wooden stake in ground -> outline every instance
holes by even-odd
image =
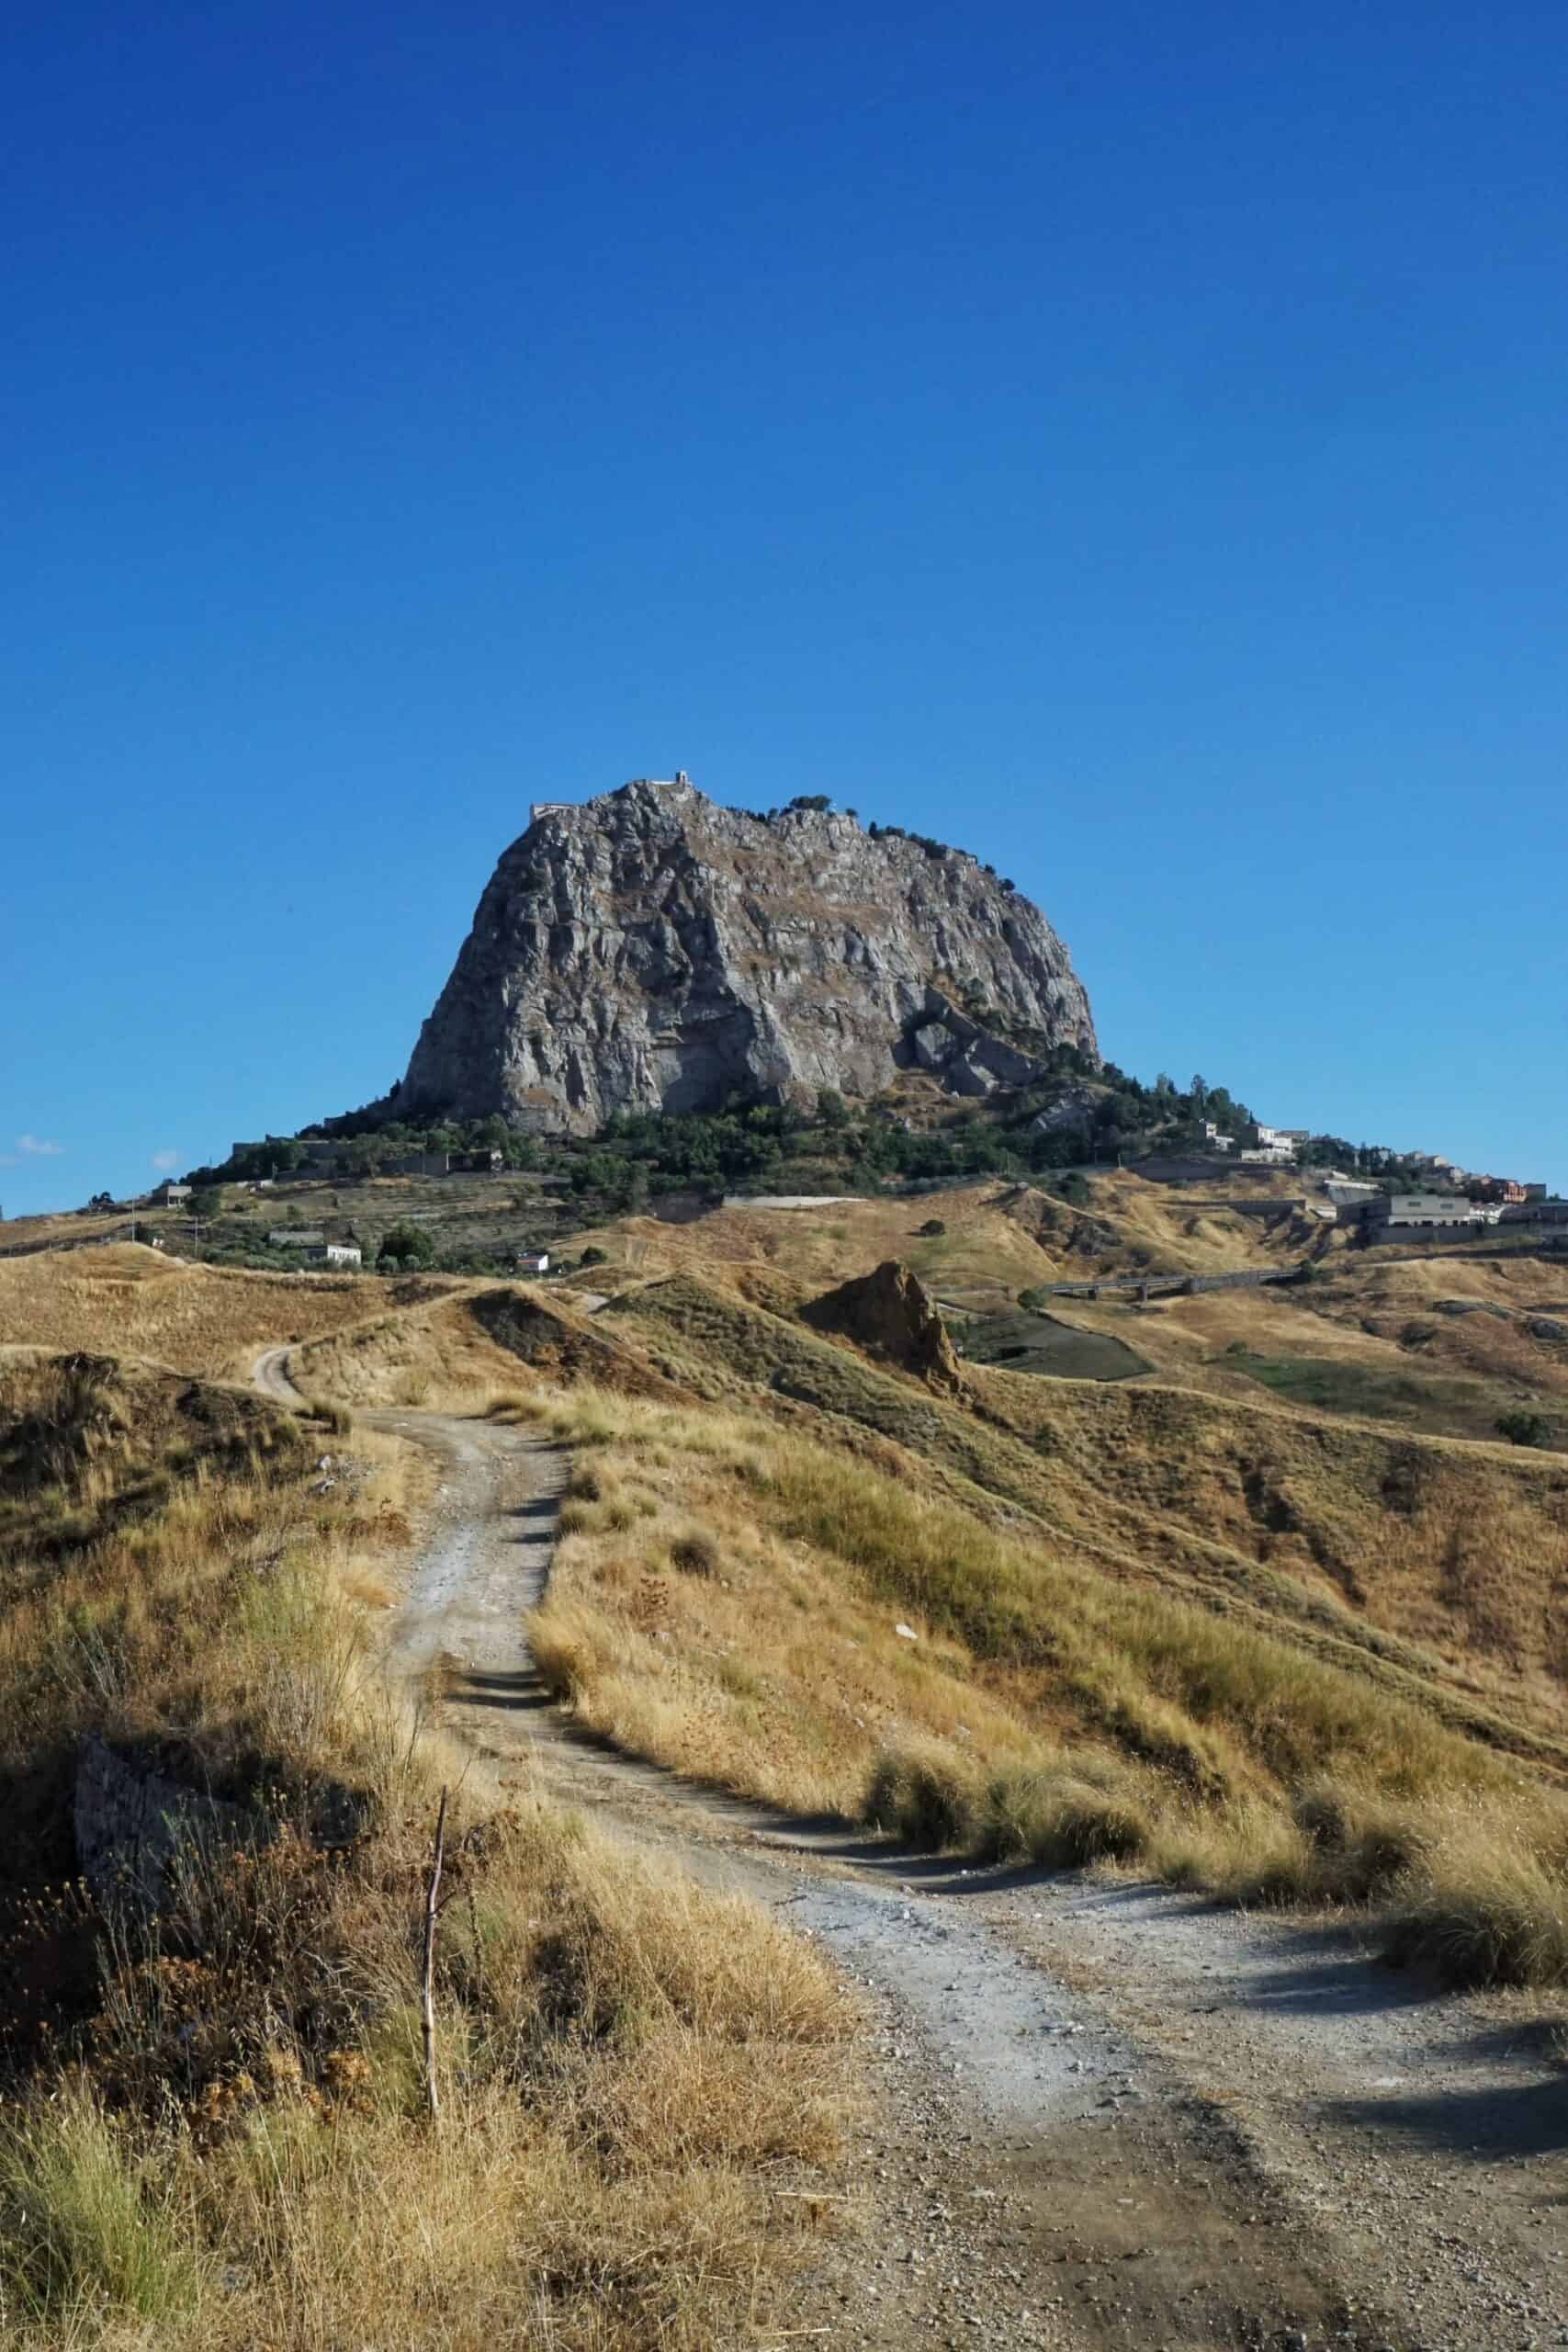
[[[438,1913],[438,1892],[442,1874],[448,1792],[445,1785],[441,1792],[432,1864],[426,1888],[422,1990],[422,2020],[424,2066],[428,2109],[433,2120],[439,2116],[439,2098],[436,2079],[433,1983],[435,1930]]]

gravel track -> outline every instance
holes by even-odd
[[[867,1999],[877,2101],[853,2167],[873,2209],[868,2236],[827,2258],[789,2324],[812,2339],[913,2352],[916,2346],[1168,2347],[1351,2347],[1365,2352],[1528,2352],[1568,2339],[1568,2088],[1549,2016],[1513,2000],[1446,1998],[1386,1969],[1344,1928],[1224,1912],[1165,1890],[1057,1873],[979,1871],[898,1853],[837,1823],[800,1821],[688,1784],[577,1733],[538,1683],[523,1630],[524,1613],[544,1592],[567,1457],[528,1431],[446,1416],[394,1409],[358,1418],[436,1453],[444,1470],[425,1543],[389,1636],[390,1668],[440,1690],[442,1718],[500,1786],[513,1777],[593,1815],[618,1837],[672,1854],[708,1883],[748,1890],[830,1951]],[[255,1365],[256,1385],[294,1405],[286,1349],[269,1350]]]

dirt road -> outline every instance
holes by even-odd
[[[1568,2075],[1553,2052],[1551,2021],[1510,2002],[1444,1998],[1385,1969],[1345,1930],[1222,1912],[1156,1888],[1040,1872],[971,1871],[897,1853],[840,1824],[799,1822],[690,1786],[576,1735],[533,1674],[523,1619],[544,1588],[566,1460],[526,1431],[399,1409],[361,1418],[437,1453],[443,1474],[425,1544],[390,1631],[389,1664],[440,1689],[443,1717],[500,1782],[514,1772],[641,1845],[663,1848],[711,1883],[745,1887],[821,1942],[865,1988],[875,2019],[880,2108],[856,2166],[875,2207],[869,2236],[815,2280],[794,2324],[842,2345],[1134,2347],[1392,2347],[1392,2352],[1519,2352],[1568,2341]],[[258,1386],[292,1403],[286,1350],[269,1350],[254,1369]]]

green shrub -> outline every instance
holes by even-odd
[[[1551,1446],[1553,1433],[1552,1424],[1544,1414],[1522,1409],[1510,1409],[1498,1417],[1495,1424],[1497,1433],[1517,1446],[1538,1448]]]
[[[428,1268],[434,1262],[435,1246],[431,1235],[421,1227],[403,1221],[390,1227],[380,1243],[377,1261],[378,1266],[390,1266],[405,1271],[411,1268]]]
[[[174,2218],[153,2191],[150,2163],[132,2154],[123,2132],[87,2089],[68,2089],[49,2106],[7,2122],[0,2135],[0,2307],[12,2301],[39,2318],[75,2318],[90,2308],[157,2320],[191,2302],[198,2285],[195,2261],[180,2245]]]

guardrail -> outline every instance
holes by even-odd
[[[1304,1279],[1310,1261],[1286,1268],[1252,1270],[1216,1274],[1156,1272],[1130,1276],[1108,1276],[1082,1281],[1043,1283],[1032,1286],[1043,1295],[1093,1298],[1105,1295],[1135,1295],[1144,1302],[1153,1296],[1189,1295],[1205,1292],[1294,1283]]]

